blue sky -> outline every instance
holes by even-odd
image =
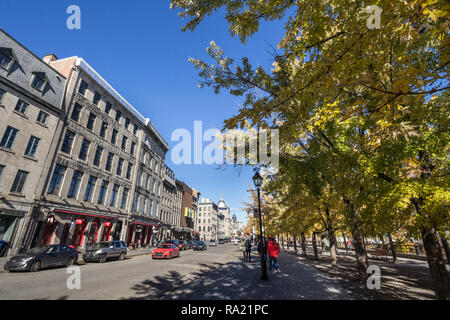
[[[72,56],[82,57],[95,69],[145,117],[149,117],[171,146],[165,161],[174,171],[177,178],[200,191],[203,197],[210,198],[217,202],[221,195],[242,222],[246,219],[242,209],[242,202],[248,200],[248,185],[253,185],[251,179],[253,172],[249,167],[239,173],[234,169],[218,170],[215,166],[201,165],[173,165],[170,154],[176,143],[169,140],[174,129],[184,128],[193,133],[194,121],[199,120],[203,122],[203,129],[222,128],[224,120],[236,114],[241,99],[231,96],[226,91],[216,96],[211,89],[197,87],[195,68],[188,61],[189,57],[207,59],[206,48],[212,39],[225,50],[226,55],[237,60],[244,56],[249,57],[252,64],[270,67],[272,62],[268,43],[276,46],[283,34],[281,24],[262,25],[260,32],[244,45],[236,38],[229,35],[228,26],[220,13],[209,18],[194,32],[180,32],[183,21],[174,10],[169,9],[169,1],[160,0],[142,1],[112,1],[50,0],[32,1],[2,0],[0,15],[0,27],[39,57],[52,53],[61,58]],[[74,4],[81,8],[81,30],[68,30],[66,26],[66,8]]]

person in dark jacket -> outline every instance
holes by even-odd
[[[267,247],[267,251],[269,258],[269,269],[270,271],[279,272],[278,263],[278,256],[280,251],[279,246],[275,241],[273,237],[269,237],[269,241]]]
[[[251,262],[251,247],[252,247],[251,243],[249,239],[247,239],[245,243],[245,261]]]

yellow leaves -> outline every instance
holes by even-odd
[[[393,92],[400,93],[405,93],[409,92],[409,87],[410,81],[406,79],[407,80],[398,80],[393,83],[392,88]]]
[[[274,62],[272,65],[275,67],[271,69],[273,73],[274,72],[275,73],[280,71],[281,69],[278,62]]]

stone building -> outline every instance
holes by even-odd
[[[55,136],[62,112],[62,105],[66,83],[66,77],[41,60],[6,33],[0,28],[0,180],[0,255],[12,255],[22,251],[30,219],[36,209],[35,202],[36,196],[41,193],[43,186],[43,179],[52,160],[50,155],[54,152]]]
[[[181,208],[181,198],[180,201],[180,206],[177,205],[177,186],[174,173],[169,167],[165,166],[165,174],[163,184],[163,188],[161,198],[161,220],[164,225],[161,229],[161,235],[162,239],[169,239],[173,237],[173,227],[181,228],[180,222]]]
[[[198,241],[199,239],[200,241],[200,234],[198,224],[198,216],[199,202],[199,198],[201,194],[199,191],[193,188],[192,187],[193,198],[192,202],[193,214],[193,219],[194,227],[193,225],[194,231],[194,240]]]
[[[206,241],[219,239],[219,219],[218,206],[210,199],[202,198],[199,203],[198,218],[197,216],[198,223],[198,227],[200,234],[200,240]]]
[[[61,72],[68,79],[62,123],[59,130],[60,140],[56,145],[56,149],[39,203],[39,208],[34,217],[34,224],[29,230],[30,246],[58,243],[68,244],[82,249],[94,242],[116,239],[143,245],[148,244],[152,240],[153,227],[158,226],[158,206],[157,185],[149,194],[141,182],[149,176],[147,186],[156,184],[162,180],[160,169],[169,146],[161,137],[149,120],[145,118],[116,91],[90,66],[81,58],[75,57],[59,60],[54,56],[48,56],[43,59],[52,67]]]
[[[218,202],[217,204],[218,208],[218,212],[222,215],[223,219],[219,219],[219,232],[222,236],[223,237],[227,237],[225,238],[231,237],[232,232],[231,227],[230,209],[227,205],[225,201],[221,198]]]

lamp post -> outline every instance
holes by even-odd
[[[255,174],[252,179],[257,189],[258,199],[258,212],[259,216],[260,236],[260,243],[262,247],[261,258],[261,280],[267,281],[268,280],[266,264],[264,249],[263,235],[262,228],[261,206],[260,205],[260,188],[262,185],[263,180],[258,171],[256,171]]]

